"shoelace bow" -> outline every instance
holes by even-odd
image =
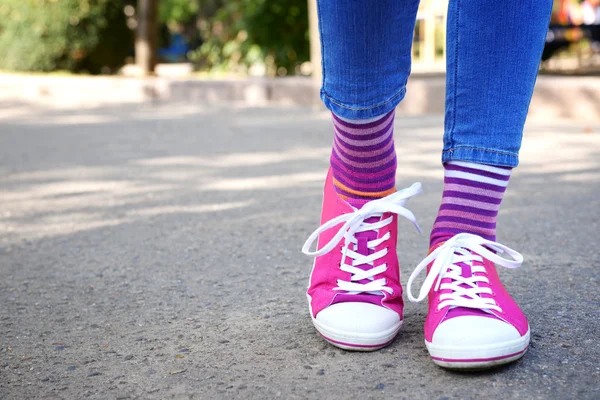
[[[485,239],[477,235],[462,233],[453,237],[430,253],[415,269],[409,278],[407,286],[407,294],[410,301],[415,302],[420,302],[427,296],[432,287],[436,291],[450,289],[451,293],[441,293],[438,310],[447,306],[477,308],[475,309],[502,311],[493,298],[482,298],[481,294],[493,294],[491,288],[483,286],[479,287],[477,282],[489,283],[488,277],[476,273],[486,273],[485,267],[477,265],[473,266],[473,262],[483,262],[483,257],[498,265],[512,269],[520,267],[523,261],[523,255],[499,243]],[[424,281],[417,298],[412,295],[412,284],[415,278],[433,262],[432,266]],[[465,263],[471,267],[472,277],[463,277],[460,263]],[[502,253],[509,255],[512,259],[504,258],[498,255]],[[451,283],[442,283],[443,278],[450,278]],[[496,253],[487,249],[493,249]]]
[[[385,278],[374,280],[375,276],[386,271],[387,263],[367,270],[360,269],[356,266],[367,264],[373,266],[375,261],[387,255],[389,249],[385,248],[369,255],[364,255],[355,251],[358,241],[355,236],[356,233],[381,229],[393,221],[393,216],[374,223],[366,223],[365,220],[374,217],[382,217],[384,213],[389,212],[405,217],[421,232],[413,213],[404,207],[408,199],[421,192],[421,184],[417,182],[410,187],[383,198],[368,202],[362,208],[350,213],[341,215],[325,223],[318,228],[309,236],[302,249],[303,253],[310,256],[319,256],[327,253],[334,249],[343,238],[342,257],[340,269],[351,274],[351,281],[338,280],[336,290],[345,291],[352,294],[366,293],[380,294],[383,290],[391,294],[393,290],[388,286]],[[318,250],[310,251],[311,247],[321,233],[336,226],[343,223],[331,240]],[[367,242],[367,248],[374,250],[391,237],[389,232],[380,238]],[[368,278],[370,282],[362,284],[358,282]],[[353,260],[351,264],[346,264],[347,257]],[[348,248],[352,242],[354,250]]]

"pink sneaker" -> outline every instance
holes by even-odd
[[[523,261],[522,255],[508,247],[473,234],[461,233],[435,248],[430,253],[416,268],[409,278],[407,289],[409,301],[418,302],[428,296],[428,313],[425,323],[425,344],[434,362],[443,367],[457,369],[482,369],[504,364],[521,358],[527,350],[530,338],[528,321],[515,302],[505,290],[498,276],[494,263],[509,268],[519,268]],[[411,287],[414,280],[426,267],[428,272],[418,297],[413,297]],[[511,260],[499,256],[498,253],[505,253],[511,256]]]
[[[312,320],[318,332],[329,342],[335,346],[350,350],[371,351],[381,348],[392,342],[402,325],[403,315],[402,290],[399,279],[400,274],[396,250],[397,234],[397,216],[401,215],[408,219],[419,229],[413,214],[403,206],[410,197],[420,193],[420,183],[415,183],[409,188],[380,199],[369,201],[358,210],[339,197],[334,191],[331,170],[326,179],[321,221],[322,225],[310,235],[302,250],[305,254],[316,256],[307,293]],[[318,237],[317,251],[311,252],[310,247]]]

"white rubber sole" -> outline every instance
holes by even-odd
[[[509,363],[519,359],[524,355],[528,347],[530,339],[530,331],[528,330],[526,334],[520,338],[515,340],[494,344],[493,345],[460,347],[442,346],[437,346],[429,342],[424,341],[434,363],[442,367],[452,369],[486,369]]]
[[[382,348],[390,344],[396,337],[402,325],[402,319],[391,328],[385,331],[373,333],[360,333],[336,330],[312,318],[312,321],[318,333],[327,341],[331,344],[337,347],[345,350],[360,351],[374,351]]]

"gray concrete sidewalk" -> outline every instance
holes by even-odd
[[[0,101],[11,101],[15,99],[31,104],[62,108],[101,107],[153,103],[158,101],[185,102],[210,106],[235,104],[248,107],[299,106],[323,109],[319,96],[319,84],[307,77],[229,79],[204,80],[200,79],[164,77],[154,78],[130,78],[115,76],[69,76],[0,74]],[[538,78],[529,111],[530,116],[548,119],[566,119],[600,121],[600,76],[576,77],[543,75]],[[413,115],[432,114],[444,115],[445,87],[445,76],[438,74],[413,74],[408,81],[406,97],[398,109],[404,113]]]
[[[523,360],[500,370],[470,374],[449,372],[436,367],[429,359],[421,336],[426,304],[407,304],[405,325],[398,339],[385,350],[367,354],[345,352],[329,346],[316,334],[310,322],[304,293],[312,261],[299,252],[303,241],[318,226],[321,186],[328,163],[331,139],[328,113],[295,108],[224,109],[175,104],[144,104],[86,109],[53,109],[6,101],[0,106],[0,399],[165,399],[274,399],[487,399],[600,399],[598,319],[600,172],[600,124],[532,121],[527,127],[521,165],[514,173],[499,220],[499,241],[522,252],[527,260],[520,270],[499,272],[529,317],[533,335],[531,347]],[[440,149],[442,125],[441,117],[400,117],[396,123],[400,187],[420,180],[425,193],[408,204],[426,232],[431,227],[441,193]],[[427,240],[403,220],[398,249],[402,265],[403,283],[427,250]]]

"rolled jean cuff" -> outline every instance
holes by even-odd
[[[326,108],[339,117],[350,119],[367,119],[379,116],[387,113],[395,109],[405,96],[406,92],[406,87],[402,87],[397,93],[387,100],[381,103],[371,106],[351,105],[345,104],[331,97],[322,89],[320,93],[320,97]]]
[[[466,147],[455,147],[443,151],[442,156],[442,163],[450,161],[464,161],[495,166],[510,167],[514,168],[519,164],[518,154],[510,152],[492,149],[470,147],[464,146]]]

